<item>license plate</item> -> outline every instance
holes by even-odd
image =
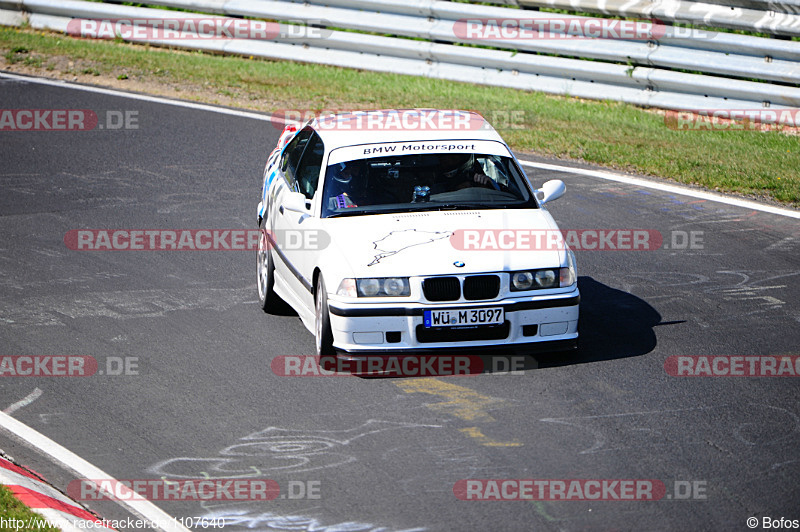
[[[436,310],[428,310],[424,311],[424,326],[427,328],[444,327],[459,327],[481,325],[496,325],[504,323],[504,308],[482,308],[480,309],[458,309]]]

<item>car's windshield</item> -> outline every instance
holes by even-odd
[[[538,208],[524,177],[513,160],[507,156],[473,153],[428,153],[382,157],[338,162],[327,167],[323,196],[322,217],[349,215],[451,209],[508,208]]]

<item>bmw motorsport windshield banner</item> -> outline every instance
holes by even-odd
[[[435,141],[417,141],[371,144],[343,147],[332,150],[329,157],[328,165],[355,160],[396,155],[431,154],[436,153],[477,153],[510,157],[510,152],[501,142],[480,140],[460,140],[444,141],[439,140]]]

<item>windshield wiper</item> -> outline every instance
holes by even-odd
[[[415,203],[408,207],[404,208],[394,208],[385,210],[381,209],[359,210],[344,210],[340,212],[329,214],[326,218],[349,216],[381,214],[393,214],[413,212],[443,211],[454,210],[506,209],[509,208],[530,208],[523,205],[518,206],[505,204],[483,203],[439,203],[431,201],[432,202]]]
[[[330,214],[325,218],[329,218],[349,216],[366,215],[379,213],[381,211],[367,210],[369,211],[361,210],[356,211],[350,210],[346,210],[344,211]]]
[[[426,210],[473,210],[489,208],[505,208],[505,205],[490,204],[482,203],[450,203],[436,204],[431,201],[430,207],[427,207]]]

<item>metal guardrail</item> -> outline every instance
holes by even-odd
[[[707,0],[704,3],[722,5],[728,7],[740,7],[758,10],[791,13],[800,13],[800,0]],[[534,5],[533,0],[484,0],[485,2],[490,3],[525,7]]]
[[[721,0],[701,2],[673,0],[606,0],[602,2],[595,0],[513,0],[498,2],[507,5],[518,5],[524,7],[544,7],[628,17],[654,18],[664,21],[680,22],[705,27],[713,27],[767,33],[775,35],[800,36],[800,2],[796,0]]]
[[[644,66],[675,68],[740,77],[800,84],[800,44],[754,37],[734,40],[743,42],[733,61],[730,55],[732,50],[721,41],[730,41],[731,34],[662,26],[655,27],[663,34],[644,42],[601,39],[576,39],[570,40],[541,38],[509,40],[483,39],[467,39],[456,34],[454,28],[458,21],[473,19],[510,20],[523,14],[527,19],[547,21],[554,19],[551,13],[522,13],[518,10],[431,0],[410,3],[400,0],[327,0],[323,6],[314,0],[300,4],[282,1],[240,1],[154,0],[154,4],[179,8],[195,7],[226,15],[267,17],[279,20],[300,19],[307,21],[322,20],[333,27],[443,42],[478,44],[523,51],[617,62],[622,58],[626,62]],[[559,16],[557,18],[585,23],[589,17]],[[691,40],[692,46],[685,46]]]
[[[506,39],[468,37],[458,28],[468,20],[501,20],[520,28],[524,21],[544,22],[556,18],[581,25],[604,19],[435,0],[311,0],[304,2],[269,0],[149,0],[149,4],[228,16],[295,22],[284,28],[323,27],[338,29],[327,31],[284,32],[270,40],[236,39],[142,39],[151,44],[416,75],[597,99],[606,99],[669,109],[754,109],[764,107],[800,107],[800,77],[800,42],[654,24],[647,40],[563,38],[566,28],[560,36]],[[199,17],[196,13],[143,8],[76,0],[0,0],[0,24],[20,25],[25,19],[31,27],[67,32],[72,18],[108,20],[182,18]],[[577,2],[591,2],[597,7],[597,0],[564,0],[574,9]],[[777,32],[793,25],[769,26]],[[709,5],[683,1],[680,5]],[[606,9],[616,0],[602,2]],[[530,0],[520,0],[521,4],[530,5]]]

